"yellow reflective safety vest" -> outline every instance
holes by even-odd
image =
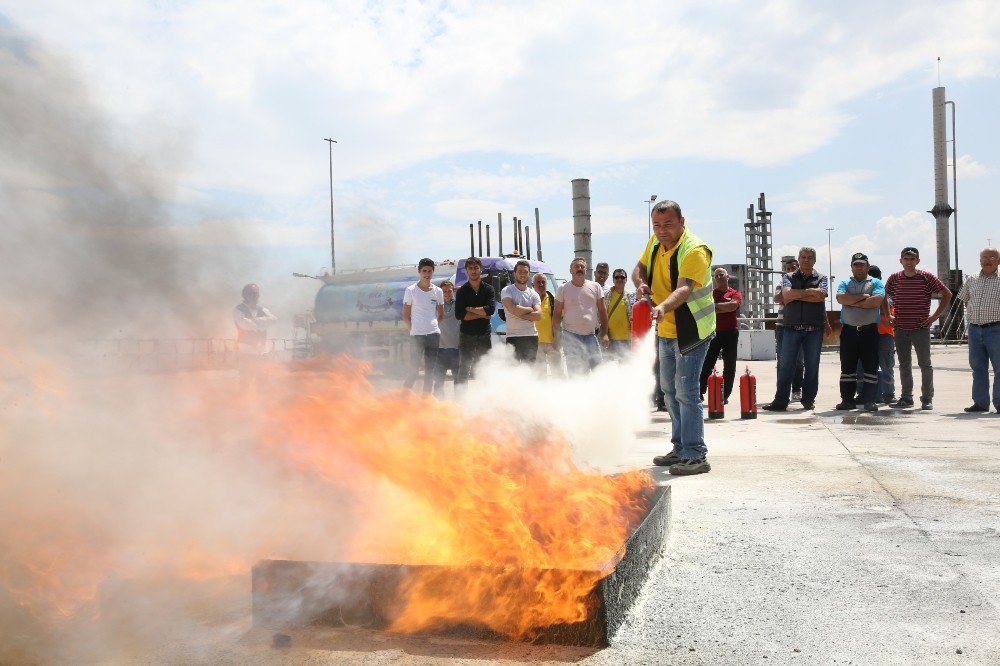
[[[711,337],[716,328],[716,321],[711,262],[713,252],[710,246],[689,230],[685,230],[677,250],[671,255],[669,270],[669,284],[671,293],[677,289],[679,276],[679,268],[688,252],[696,248],[704,248],[709,257],[709,264],[701,281],[702,286],[693,288],[684,303],[673,312],[677,331],[678,348],[681,354],[687,353]],[[654,240],[645,262],[647,269],[647,285],[653,285],[654,265],[660,246],[659,240]]]

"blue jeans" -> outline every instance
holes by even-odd
[[[990,402],[989,387],[989,365],[992,365],[994,376],[992,386],[992,401],[995,408],[1000,412],[1000,324],[989,327],[983,327],[976,325],[968,325],[969,363],[973,373],[972,392],[973,401],[977,405],[988,408]]]
[[[580,335],[564,330],[561,335],[561,342],[566,362],[568,375],[582,374],[587,373],[602,362],[602,354],[597,338],[594,334]]]
[[[795,371],[792,382],[792,391],[801,391],[804,372],[804,366],[801,348],[796,359]],[[775,326],[776,358],[780,362],[783,338],[784,326]]]
[[[818,370],[823,338],[823,328],[812,331],[799,330],[786,325],[783,336],[781,355],[778,361],[778,378],[776,392],[772,403],[781,406],[788,406],[795,369],[796,359],[801,349],[803,355],[804,371],[802,387],[802,403],[814,403],[818,390]]]
[[[704,426],[703,407],[699,387],[699,376],[710,344],[707,340],[686,354],[680,354],[677,339],[658,337],[658,356],[660,372],[660,384],[663,391],[665,404],[671,419],[671,441],[674,453],[687,460],[704,458],[708,452],[704,439]]]

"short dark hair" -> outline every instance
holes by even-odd
[[[477,265],[482,269],[482,263],[479,257],[471,256],[465,260],[465,266],[467,267],[470,265]]]
[[[672,200],[667,199],[657,202],[652,208],[651,213],[674,211],[679,220],[682,216],[681,206],[676,202]]]
[[[609,269],[609,264],[606,262],[600,262],[596,264],[595,269],[595,270],[603,268],[605,269]]]
[[[436,268],[435,262],[431,259],[426,257],[421,259],[418,263],[418,271],[424,267],[429,266],[432,268]]]
[[[615,268],[612,274],[613,277],[617,276],[619,273],[625,276],[626,280],[628,277],[628,273],[622,268]]]
[[[518,261],[517,261],[514,266],[514,271],[515,271],[520,267],[522,266],[527,267],[530,273],[530,265],[528,261],[523,259]]]
[[[443,289],[446,286],[454,287],[454,283],[449,280],[445,280],[438,286]]]

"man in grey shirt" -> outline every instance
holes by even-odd
[[[501,301],[503,305],[506,321],[506,344],[513,346],[516,360],[533,364],[536,360],[538,348],[538,337],[534,322],[541,319],[541,301],[537,292],[527,286],[530,273],[530,265],[526,260],[520,260],[514,266],[514,282],[505,287],[501,292]]]
[[[460,321],[456,318],[454,313],[455,303],[454,299],[455,289],[454,285],[449,279],[440,284],[443,294],[443,300],[444,318],[439,322],[440,332],[440,343],[438,352],[434,391],[437,396],[442,396],[447,370],[451,370],[453,382],[457,376],[459,365],[459,335]]]
[[[848,410],[856,408],[855,393],[857,385],[856,370],[859,360],[863,367],[864,379],[862,393],[865,411],[877,412],[875,397],[877,383],[879,338],[878,327],[881,304],[885,296],[885,289],[881,280],[868,275],[869,262],[866,255],[859,252],[852,256],[852,277],[841,282],[837,290],[837,301],[842,305],[841,316],[840,356],[842,373],[840,380],[841,402],[835,408],[839,410]]]

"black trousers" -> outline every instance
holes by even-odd
[[[840,391],[842,400],[851,403],[855,401],[857,382],[856,372],[859,360],[863,368],[863,376],[862,403],[874,402],[878,380],[878,357],[879,335],[877,325],[872,324],[860,329],[846,325],[842,327],[840,338],[840,354],[841,366]]]
[[[710,343],[700,376],[700,390],[702,397],[707,392],[707,381],[720,355],[723,360],[724,396],[728,401],[733,389],[736,367],[739,331],[733,330],[731,331],[717,331],[715,336]]]
[[[538,350],[538,336],[516,336],[506,338],[506,344],[511,345],[514,350],[515,359],[519,362],[526,362],[532,364],[535,362]]]
[[[459,372],[455,381],[456,385],[465,384],[470,378],[474,378],[475,367],[481,357],[489,352],[492,346],[490,333],[479,335],[460,333],[459,340]]]

